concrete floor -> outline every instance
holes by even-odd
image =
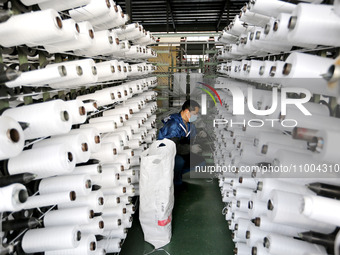
[[[232,255],[234,246],[231,237],[231,233],[228,228],[227,223],[221,213],[223,206],[217,180],[210,182],[205,179],[190,179],[187,173],[183,180],[188,183],[187,190],[182,192],[175,197],[175,206],[173,212],[172,230],[173,234],[171,242],[162,248],[170,254],[173,255]],[[153,246],[144,241],[143,233],[138,218],[138,213],[136,213],[134,219],[133,225],[128,234],[121,251],[120,255],[141,255],[150,253],[154,255],[162,255],[167,254],[163,251],[157,251],[153,252]]]

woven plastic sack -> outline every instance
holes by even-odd
[[[140,181],[140,204],[139,215],[140,221],[144,234],[145,241],[149,242],[157,249],[169,243],[172,235],[171,223],[172,215],[172,211],[174,204],[174,188],[173,190],[174,161],[176,153],[176,146],[174,142],[166,139],[156,141],[145,151],[141,154]]]

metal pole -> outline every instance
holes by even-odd
[[[169,4],[167,0],[166,3],[166,22],[167,20],[166,26],[166,30],[168,34],[169,32]]]
[[[127,14],[128,14],[130,19],[129,22],[130,23],[134,22],[133,21],[132,12],[132,5],[131,0],[125,0],[126,10]]]

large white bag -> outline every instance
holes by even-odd
[[[162,247],[170,242],[172,233],[171,228],[171,223],[172,211],[174,203],[173,177],[174,173],[174,162],[176,151],[176,146],[174,142],[166,139],[156,141],[145,151],[141,154],[140,181],[140,206],[139,215],[140,221],[144,234],[144,240],[155,246],[155,249]]]

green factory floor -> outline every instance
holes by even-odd
[[[173,232],[171,243],[163,247],[169,254],[174,255],[233,255],[233,243],[231,239],[231,234],[227,227],[227,223],[221,213],[223,206],[217,180],[208,182],[206,179],[190,179],[186,173],[184,182],[187,182],[187,190],[182,192],[175,197],[175,206],[173,212],[172,232]],[[140,255],[147,254],[153,250],[153,246],[144,241],[143,233],[138,218],[138,213],[136,213],[134,219],[133,225],[129,232],[121,250],[120,255]],[[163,251],[156,251],[150,254],[157,255],[162,255],[167,254]]]

